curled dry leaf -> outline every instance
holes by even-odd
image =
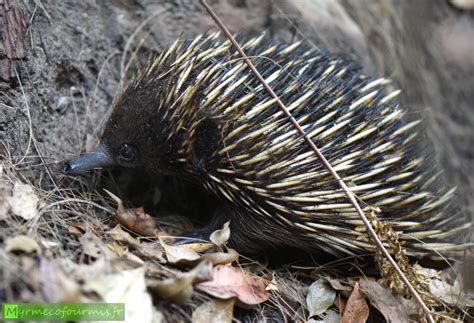
[[[280,291],[278,283],[276,277],[275,273],[270,273],[272,274],[268,277],[266,277],[268,281],[269,279],[270,281],[266,287],[266,291],[272,292],[272,291],[277,293]],[[271,281],[270,279],[271,276]]]
[[[164,252],[162,245],[156,242],[141,242],[136,248],[137,251],[143,256],[150,259],[156,260],[161,263],[166,263]]]
[[[177,245],[175,246],[166,244],[163,238],[159,237],[160,242],[165,252],[168,263],[178,264],[176,263],[185,264],[190,264],[194,263],[202,257],[196,252],[188,248],[187,245]]]
[[[24,235],[18,235],[13,237],[7,238],[5,245],[5,248],[7,252],[18,252],[31,253],[40,251],[38,243],[35,240],[28,236]]]
[[[342,281],[339,279],[327,279],[327,280],[333,289],[341,291],[350,291],[354,289],[352,287],[345,284],[344,285],[344,281]]]
[[[184,273],[180,273],[173,277],[162,280],[148,282],[148,288],[163,298],[172,300],[180,304],[185,304],[192,297],[193,289],[193,285],[200,282],[208,280],[212,278],[211,272],[212,264],[208,262],[200,262],[195,268],[188,272]]]
[[[118,223],[113,229],[107,232],[112,239],[116,241],[120,242],[126,245],[133,246],[137,246],[140,244],[139,243],[131,234],[124,230],[122,228]]]
[[[360,284],[356,283],[352,292],[347,302],[343,315],[342,319],[342,323],[362,322],[366,322],[369,316],[369,307],[365,301],[364,296],[360,291],[359,285]]]
[[[220,265],[229,264],[237,260],[239,256],[238,252],[237,251],[233,249],[229,249],[228,252],[219,252],[209,253],[202,256],[201,257],[202,260],[205,260],[210,262],[214,265]]]
[[[389,289],[384,288],[374,281],[370,281],[363,279],[359,281],[360,286],[360,290],[369,298],[370,303],[380,311],[388,323],[389,322],[408,322],[409,318],[406,310],[402,303],[394,297]]]
[[[322,314],[322,313],[326,312],[329,307],[333,305],[336,295],[335,291],[324,279],[320,279],[310,284],[308,294],[306,298],[306,302],[310,316],[311,317]]]
[[[118,222],[130,230],[140,235],[145,236],[155,236],[157,229],[155,221],[150,215],[146,213],[142,207],[139,208],[125,209],[123,213],[116,213],[114,217]]]
[[[235,299],[232,299],[225,300],[220,300],[214,299],[209,301],[202,304],[193,312],[192,317],[192,322],[197,323],[230,323],[232,322]]]
[[[209,250],[215,247],[216,246],[212,243],[186,243],[185,245],[187,249],[197,252],[201,252]]]
[[[159,237],[160,243],[161,241],[161,246],[165,253],[166,257],[168,263],[179,264],[194,264],[201,261],[208,261],[215,265],[231,263],[239,258],[239,254],[233,249],[229,249],[227,253],[225,252],[219,252],[209,253],[202,255],[196,252],[195,248],[196,244],[169,245],[165,242],[166,238]],[[209,244],[211,246],[215,245]]]
[[[117,196],[109,191],[104,189],[117,203],[118,204],[117,211],[114,216],[117,222],[124,226],[128,229],[140,235],[145,236],[155,236],[157,229],[155,221],[151,216],[146,213],[142,207],[136,208],[125,209],[122,200]]]
[[[32,219],[37,213],[37,211],[39,200],[32,186],[18,181],[14,183],[12,195],[9,199],[9,204],[13,213],[16,215],[21,217],[26,220]]]
[[[222,229],[217,230],[213,232],[210,236],[210,241],[214,243],[215,245],[220,246],[224,245],[229,240],[230,236],[230,231],[229,224],[230,226],[230,221],[228,221],[223,225]]]
[[[127,251],[127,247],[122,244],[115,241],[106,245],[108,249],[116,254],[120,257],[123,257]]]
[[[265,289],[265,281],[259,277],[251,275],[242,269],[228,265],[219,265],[213,268],[213,277],[212,281],[207,282],[197,285],[197,288],[215,297],[222,299],[237,298],[243,305],[257,305],[269,299],[270,295]]]

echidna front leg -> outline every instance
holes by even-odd
[[[211,234],[216,230],[221,229],[226,222],[230,221],[230,232],[229,245],[240,252],[249,253],[257,253],[263,249],[261,243],[265,243],[269,241],[267,240],[260,241],[263,239],[253,231],[259,227],[258,223],[252,223],[252,218],[246,211],[231,205],[221,205],[215,210],[211,219],[207,225],[191,232],[183,234],[182,237],[177,240],[178,243],[187,243],[196,242],[196,240],[202,240],[209,241]]]
[[[260,214],[253,214],[247,210],[231,205],[226,204],[217,208],[208,224],[204,227],[189,233],[184,234],[182,238],[177,241],[180,243],[189,243],[197,240],[204,240],[209,241],[210,235],[216,230],[221,229],[225,222],[230,221],[230,237],[228,242],[229,246],[244,254],[257,254],[267,250],[276,249],[282,247],[296,247],[302,249],[309,244],[299,240],[296,235],[288,230],[288,228],[280,226],[273,222],[268,222],[268,219],[262,218]]]
[[[176,241],[179,243],[189,243],[203,240],[204,241],[210,241],[210,235],[215,231],[222,228],[225,223],[231,219],[230,212],[226,211],[227,207],[221,206],[215,210],[211,219],[205,226],[195,230],[191,232],[185,233]]]
[[[231,205],[222,205],[216,209],[210,222],[204,227],[184,235],[178,242],[187,243],[197,240],[196,239],[209,241],[210,235],[216,230],[221,229],[225,222],[230,221],[230,237],[228,242],[229,246],[244,254],[257,254],[267,250],[275,249],[281,247],[301,247],[303,244],[292,233],[287,231],[287,228],[281,227],[273,223],[269,223],[258,214],[252,214],[247,210]]]

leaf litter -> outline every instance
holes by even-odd
[[[197,285],[198,289],[220,299],[225,299],[236,298],[241,304],[248,305],[256,305],[269,300],[270,294],[265,290],[266,286],[266,282],[260,277],[251,275],[242,269],[240,268],[229,265],[218,265],[213,268],[212,275],[212,280],[201,283]]]
[[[306,299],[306,303],[309,312],[309,316],[312,317],[319,315],[325,312],[332,306],[334,302],[336,297],[336,293],[332,287],[323,279],[318,279],[309,286],[309,290]]]
[[[369,316],[369,308],[367,304],[363,295],[360,290],[359,283],[356,283],[352,292],[346,304],[344,312],[342,318],[342,323],[358,322],[362,323],[366,322]]]
[[[348,277],[333,271],[299,269],[290,267],[275,269],[241,257],[235,250],[226,246],[231,233],[228,222],[213,233],[209,242],[176,243],[174,237],[158,228],[156,221],[141,208],[126,208],[120,198],[113,194],[109,194],[118,207],[111,218],[97,217],[93,208],[82,209],[76,201],[45,212],[39,220],[40,229],[33,234],[10,227],[18,234],[8,234],[4,244],[4,251],[0,250],[0,260],[15,259],[25,268],[32,268],[24,278],[30,289],[38,291],[45,302],[126,302],[127,318],[143,322],[161,321],[178,313],[170,307],[155,306],[161,302],[171,302],[180,306],[196,322],[231,322],[236,312],[236,307],[253,311],[260,311],[266,308],[277,308],[289,320],[317,322],[366,322],[369,316],[376,315],[371,304],[386,321],[393,322],[420,318],[418,309],[412,300],[394,296],[391,290],[372,278],[368,280],[357,276]],[[41,208],[41,200],[48,200],[30,184],[18,185],[16,191],[13,184],[9,194],[17,197],[3,204],[4,213],[0,221],[12,221],[15,216],[26,221],[33,219]],[[433,294],[447,304],[473,306],[469,301],[459,297],[460,285],[458,280],[449,280],[439,271],[426,269],[425,275]],[[61,210],[85,212],[83,216],[70,219],[61,217]],[[62,226],[64,238],[57,239],[59,233],[55,230],[47,229],[53,223]],[[23,198],[29,200],[22,208],[11,208],[12,203]],[[100,199],[93,203],[101,204],[110,209],[109,201]]]
[[[12,195],[8,200],[11,210],[14,214],[21,217],[26,220],[32,219],[37,213],[39,205],[39,199],[31,185],[27,184],[18,181],[14,183]]]

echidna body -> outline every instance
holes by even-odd
[[[231,244],[240,251],[254,252],[270,247],[295,247],[311,251],[319,250],[338,255],[352,255],[370,253],[373,249],[358,215],[334,179],[324,167],[229,43],[214,35],[200,36],[191,41],[177,40],[139,72],[117,100],[98,149],[68,163],[66,171],[74,173],[109,164],[144,168],[152,173],[163,172],[197,182],[220,198],[222,205],[207,228],[209,233],[230,219]],[[451,237],[468,231],[469,225],[451,203],[454,190],[439,182],[439,173],[427,153],[419,146],[418,121],[408,122],[404,116],[405,112],[395,101],[398,91],[387,93],[383,87],[389,82],[386,78],[373,79],[363,74],[360,67],[349,60],[309,47],[304,43],[282,44],[261,36],[244,43],[243,49],[296,119],[363,204],[381,208],[380,218],[390,222],[411,254],[443,252],[456,246],[449,242]]]

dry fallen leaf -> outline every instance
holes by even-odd
[[[187,243],[183,244],[185,245],[187,249],[197,252],[202,252],[215,248],[215,245],[212,243],[205,243],[199,242],[196,242],[192,243]]]
[[[152,323],[167,323],[170,321],[168,320],[167,320],[164,314],[159,310],[155,307],[153,307],[152,310]]]
[[[347,302],[342,318],[342,323],[362,322],[366,322],[369,316],[369,308],[365,300],[363,295],[360,291],[358,282],[356,283],[352,292]]]
[[[80,291],[79,284],[74,280],[57,264],[51,262],[44,258],[40,258],[40,270],[41,290],[42,294],[46,301],[51,303],[66,302],[80,302]]]
[[[160,242],[165,252],[168,263],[177,264],[177,263],[184,264],[190,264],[194,263],[202,257],[196,252],[187,247],[187,245],[169,245],[165,243],[163,238],[159,237]]]
[[[468,293],[464,293],[462,286],[462,277],[458,276],[453,283],[449,283],[446,279],[441,278],[430,278],[429,283],[430,292],[435,296],[447,303],[454,306],[467,307],[474,307],[474,299],[468,297]]]
[[[123,257],[127,251],[127,247],[122,244],[115,241],[106,245],[108,249],[116,254],[120,257]]]
[[[200,250],[203,248],[196,248],[197,245],[203,245],[201,244],[192,244],[174,245],[170,245],[165,242],[166,237],[162,237],[158,236],[162,248],[165,252],[168,263],[177,264],[194,264],[201,261],[208,261],[215,265],[231,263],[239,258],[239,254],[233,249],[229,249],[228,252],[212,252],[201,255],[195,249]],[[214,244],[207,244],[213,248]]]
[[[168,278],[162,280],[152,281],[148,282],[148,288],[163,298],[172,300],[180,304],[185,304],[191,297],[193,293],[193,285],[200,282],[208,280],[212,278],[211,272],[212,264],[208,262],[201,262],[194,268],[188,272],[178,274],[174,277]]]
[[[61,242],[57,241],[49,240],[41,238],[39,242],[42,248],[47,249],[58,249],[62,246]]]
[[[145,263],[141,258],[134,254],[129,251],[126,251],[122,257],[122,258],[119,259],[125,259],[130,262],[133,263],[137,264],[139,266],[143,266]]]
[[[339,280],[341,279],[327,279],[327,280],[333,289],[343,291],[351,291],[354,289],[350,286],[345,284],[348,284],[344,281]]]
[[[12,195],[9,199],[9,204],[13,213],[16,215],[21,217],[26,220],[32,219],[37,213],[37,211],[39,200],[32,186],[18,181],[14,183],[13,191]]]
[[[328,284],[326,280],[322,279],[318,279],[309,286],[308,296],[307,294],[306,301],[307,305],[310,316],[311,317],[324,313],[329,307],[333,305],[336,295],[335,290]]]
[[[126,209],[120,213],[116,213],[114,217],[118,222],[130,230],[140,235],[147,237],[155,236],[157,229],[155,221],[150,215],[146,213],[142,207],[136,208]]]
[[[7,215],[11,208],[7,197],[11,196],[11,184],[7,183],[2,177],[2,169],[0,164],[0,221],[7,219]]]
[[[117,211],[114,216],[115,220],[128,229],[140,235],[145,236],[155,236],[157,231],[155,220],[151,216],[146,213],[142,207],[136,208],[125,209],[122,200],[117,196],[109,191],[104,189],[117,203],[118,204]]]
[[[215,245],[220,246],[224,245],[229,240],[230,236],[230,230],[229,226],[230,224],[230,220],[223,225],[222,229],[217,230],[213,232],[210,236],[210,241],[214,243]]]
[[[235,261],[239,258],[239,255],[237,251],[233,249],[228,249],[228,252],[220,252],[208,253],[201,256],[201,259],[204,260],[211,262],[214,265],[218,265],[229,264]]]
[[[131,234],[124,230],[122,228],[118,223],[113,229],[107,232],[112,239],[114,240],[130,246],[137,246],[140,244],[139,243]]]
[[[202,283],[197,285],[197,288],[215,297],[222,299],[227,299],[235,297],[242,303],[248,305],[257,305],[269,299],[270,295],[265,289],[265,281],[261,278],[250,274],[240,268],[229,266],[231,265],[219,265],[213,268],[213,280],[208,282]]]
[[[455,7],[459,9],[466,10],[474,10],[474,0],[450,0],[450,3]]]
[[[453,306],[457,306],[462,308],[467,307],[474,307],[474,297],[469,297],[469,293],[463,288],[463,275],[455,273],[451,267],[440,271],[434,269],[421,267],[421,266],[417,264],[412,267],[416,270],[418,276],[425,277],[432,295]],[[406,306],[410,307],[412,312],[417,310],[417,305],[415,308],[411,303],[406,300],[402,300]],[[463,265],[469,266],[469,257],[463,259]],[[470,276],[474,277],[474,275]]]
[[[38,252],[39,250],[39,246],[37,242],[35,240],[28,236],[24,235],[18,235],[13,237],[7,238],[5,245],[5,250],[8,252],[22,252],[29,253]]]
[[[111,274],[105,273],[100,276],[85,281],[83,287],[84,292],[93,292],[100,296],[103,302],[110,303],[125,303],[125,318],[127,322],[139,322],[152,323],[153,307],[151,297],[147,290],[145,283],[145,267],[138,268],[118,271]]]
[[[389,289],[384,288],[374,281],[369,281],[361,278],[360,282],[360,289],[369,299],[370,303],[380,311],[388,323],[389,322],[408,322],[409,318],[406,310],[402,303],[394,297]]]
[[[136,249],[141,255],[150,259],[156,260],[161,263],[166,263],[164,252],[162,245],[157,242],[141,242],[136,248]]]
[[[69,233],[78,234],[83,234],[86,232],[86,228],[85,224],[81,223],[76,223],[74,224],[73,224],[68,227],[68,231]]]
[[[204,303],[195,309],[192,315],[192,323],[230,323],[232,322],[235,299],[234,298],[226,300],[220,300],[214,299]]]
[[[320,320],[314,319],[315,318],[311,318],[306,322],[311,323],[340,323],[341,321],[340,314],[338,313],[334,310],[329,310],[324,314],[324,318]],[[355,320],[353,323],[357,323]]]
[[[299,280],[294,277],[281,277],[277,275],[273,275],[272,279],[269,277],[266,279],[271,281],[267,288],[271,290],[276,288],[278,292],[277,297],[274,298],[278,304],[278,306],[291,313],[295,313],[302,317],[306,317],[307,315],[304,311],[305,306],[301,306],[306,303],[306,295],[308,290],[308,286]]]
[[[345,300],[340,297],[336,297],[336,299],[334,301],[334,305],[338,308],[339,312],[343,313],[345,311],[346,305],[346,300]]]
[[[82,248],[84,254],[93,258],[100,258],[105,256],[112,258],[116,257],[114,253],[103,243],[101,239],[94,234],[92,230],[87,229],[85,234],[80,237],[79,240],[81,244]]]
[[[271,281],[269,282],[266,287],[266,291],[279,293],[278,292],[280,291],[278,282],[277,281],[275,273],[271,273],[270,276],[267,275],[266,279]],[[271,276],[271,280],[270,279]]]

